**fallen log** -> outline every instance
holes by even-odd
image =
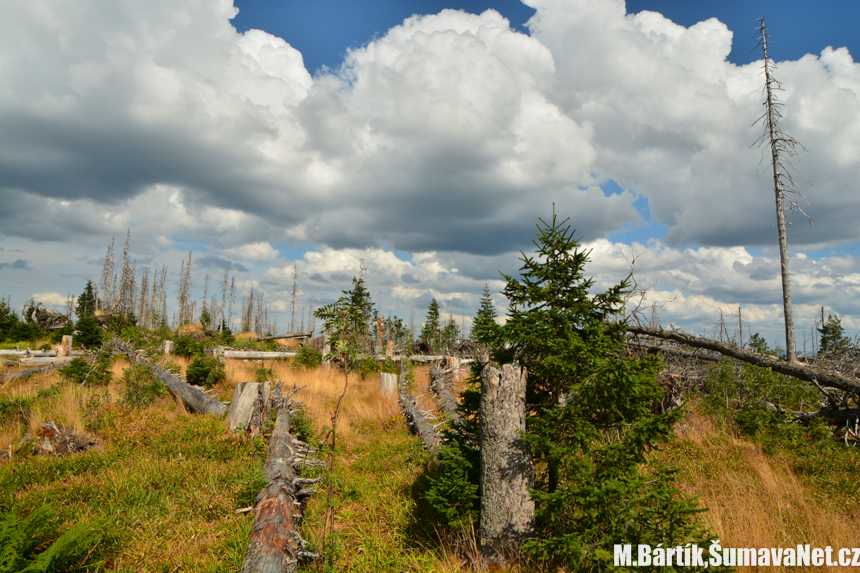
[[[298,498],[310,493],[307,489],[297,491],[295,487],[320,480],[303,480],[297,477],[293,464],[308,447],[289,433],[290,417],[290,403],[281,399],[280,384],[274,391],[271,406],[277,410],[277,416],[270,440],[264,470],[270,482],[257,496],[257,507],[247,552],[241,568],[241,573],[293,573],[297,570],[298,561],[303,558],[312,558],[318,556],[306,551],[305,543],[299,535],[297,520],[302,517],[303,508]]]
[[[297,355],[297,352],[280,352],[258,351],[246,351],[224,350],[222,356],[226,358],[243,360],[266,359],[286,359]]]
[[[304,333],[284,334],[282,335],[268,336],[250,339],[255,342],[256,342],[285,339],[304,339],[312,337],[312,332],[308,332]]]
[[[194,413],[222,416],[228,410],[224,403],[206,394],[201,387],[191,385],[147,359],[143,352],[136,350],[122,340],[114,339],[108,343],[110,347],[115,348],[127,355],[132,364],[140,362],[146,364],[166,387],[170,393],[181,400],[186,409]]]
[[[26,379],[35,375],[53,371],[58,366],[54,365],[50,365],[39,368],[36,368],[5,373],[0,374],[0,385],[8,381]]]
[[[43,357],[21,358],[19,364],[27,366],[40,366],[47,365],[64,364],[73,359],[69,355],[64,357]]]
[[[462,422],[462,416],[457,410],[459,404],[454,389],[454,384],[458,381],[460,366],[460,359],[448,356],[439,365],[435,365],[430,369],[431,381],[431,387],[437,395],[439,406],[452,422],[457,423]]]
[[[678,332],[652,329],[635,326],[628,326],[628,331],[634,334],[645,335],[672,341],[694,347],[712,350],[747,363],[771,368],[773,371],[826,387],[839,389],[860,396],[860,379],[850,377],[831,371],[827,371],[798,363],[792,363],[781,360],[775,356],[763,355],[736,347],[729,344],[693,336]]]

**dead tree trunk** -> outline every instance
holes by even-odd
[[[18,380],[22,380],[38,374],[50,372],[54,370],[58,365],[53,364],[44,367],[17,371],[5,373],[0,373],[0,385],[7,381]]]
[[[292,464],[302,458],[308,447],[289,433],[291,406],[280,399],[280,385],[273,394],[272,407],[277,409],[277,416],[270,440],[264,470],[270,482],[257,496],[257,508],[246,555],[241,568],[241,573],[292,573],[296,571],[299,559],[317,556],[306,551],[304,542],[298,532],[298,521],[302,516],[302,506],[297,499],[311,494],[312,489],[296,490],[297,485],[317,483],[321,478],[306,480],[297,477]]]
[[[235,432],[241,429],[252,438],[259,434],[262,422],[266,418],[268,411],[267,404],[269,400],[269,382],[258,383],[238,382],[235,387],[232,401],[226,419],[229,432]]]
[[[634,326],[629,326],[628,331],[634,334],[640,334],[673,341],[684,345],[712,350],[748,363],[771,368],[773,371],[823,386],[842,390],[860,396],[860,379],[849,377],[835,372],[823,370],[798,363],[784,361],[774,356],[764,355],[741,349],[730,344],[697,337],[674,331],[657,330]]]
[[[432,367],[430,371],[432,382],[432,387],[438,398],[439,406],[452,422],[459,423],[462,421],[462,417],[457,410],[458,403],[454,389],[454,385],[457,380],[459,375],[460,361],[458,358],[449,356],[444,358],[440,365]]]
[[[534,485],[534,471],[530,448],[521,438],[525,428],[525,414],[526,370],[516,365],[503,365],[501,371],[491,366],[485,367],[482,373],[481,397],[479,413],[480,425],[481,502],[480,525],[480,546],[482,557],[488,562],[503,566],[514,554],[523,540],[533,531],[534,505],[528,490]]]
[[[427,451],[435,449],[439,442],[439,438],[435,429],[430,423],[427,418],[427,413],[422,411],[417,404],[417,400],[414,396],[407,394],[405,379],[405,370],[403,362],[401,362],[401,367],[398,396],[400,405],[403,410],[410,432],[421,438]]]

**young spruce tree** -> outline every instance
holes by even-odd
[[[581,250],[567,221],[558,222],[554,213],[551,221],[539,223],[535,258],[523,254],[520,278],[504,275],[507,282],[504,292],[509,301],[508,320],[491,342],[492,360],[499,364],[518,362],[527,369],[527,435],[535,462],[536,537],[523,545],[527,553],[537,561],[575,571],[600,571],[613,569],[613,545],[621,543],[674,547],[693,541],[703,542],[706,535],[693,517],[700,510],[674,486],[673,472],[645,459],[649,449],[673,436],[673,426],[682,412],[653,415],[650,406],[663,395],[655,377],[661,367],[658,357],[637,358],[626,356],[622,298],[630,287],[626,280],[602,293],[591,294],[595,282],[584,274],[590,252]],[[440,472],[429,480],[428,498],[438,513],[446,491],[458,491],[446,467],[474,481],[476,453],[476,394],[474,386],[463,397],[464,423],[449,430],[450,446]],[[474,514],[475,496],[450,501],[463,509],[458,516],[445,516],[448,522]]]
[[[441,334],[440,315],[439,304],[434,297],[429,306],[427,316],[423,327],[420,334],[420,339],[428,343],[435,350],[438,348]]]
[[[474,320],[472,330],[472,338],[480,344],[485,345],[491,344],[498,332],[499,326],[496,322],[496,311],[490,293],[488,285],[485,285],[481,299],[479,309]]]

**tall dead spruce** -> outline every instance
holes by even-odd
[[[786,356],[789,362],[796,362],[796,349],[793,328],[793,316],[791,300],[785,215],[786,205],[788,209],[804,214],[812,225],[812,220],[800,207],[793,195],[805,198],[799,191],[789,168],[803,176],[790,161],[790,157],[797,157],[796,146],[804,148],[797,140],[783,132],[780,127],[782,103],[778,99],[775,92],[782,91],[781,83],[773,77],[772,71],[777,68],[768,57],[768,40],[773,38],[767,33],[768,27],[764,18],[759,18],[757,29],[758,47],[762,48],[764,59],[763,69],[765,77],[765,112],[753,125],[763,122],[764,126],[764,133],[754,144],[764,148],[763,153],[769,151],[773,174],[781,268],[786,337]]]

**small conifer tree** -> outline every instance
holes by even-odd
[[[472,330],[472,338],[481,345],[490,345],[498,332],[499,326],[496,322],[496,311],[490,293],[488,285],[485,285],[481,299],[479,309],[474,320]]]
[[[438,302],[434,297],[429,306],[426,320],[420,334],[420,339],[430,344],[434,350],[438,348],[440,341],[441,328],[440,321],[440,312]]]
[[[828,315],[826,322],[818,330],[820,334],[820,349],[821,353],[830,353],[839,352],[848,348],[851,346],[851,340],[844,335],[844,330],[841,324],[841,320],[839,316]]]

